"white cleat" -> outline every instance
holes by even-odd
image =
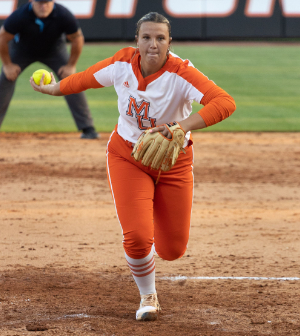
[[[141,300],[139,309],[136,312],[136,320],[141,321],[153,321],[157,320],[159,311],[161,311],[156,292],[155,294],[141,295]]]

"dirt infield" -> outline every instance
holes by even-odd
[[[157,335],[164,336],[201,335],[206,336],[241,335],[300,335],[300,281],[292,277],[299,277],[300,213],[300,133],[194,133],[195,151],[195,191],[190,240],[187,252],[180,260],[169,262],[156,258],[157,289],[163,311],[158,321],[145,323],[135,321],[135,312],[139,303],[139,295],[123,256],[121,232],[107,182],[105,168],[105,149],[109,134],[102,134],[100,140],[80,140],[78,134],[0,134],[0,314],[0,336],[40,335]],[[274,279],[255,280],[250,277],[265,277]],[[231,279],[214,279],[210,277],[235,277]],[[205,279],[193,279],[189,277],[209,277]],[[188,276],[175,280],[170,277]],[[277,278],[290,278],[283,281]]]

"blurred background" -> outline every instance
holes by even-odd
[[[77,71],[81,71],[101,60],[110,56],[123,47],[130,45],[135,46],[134,40],[136,23],[143,15],[151,11],[156,11],[166,16],[171,21],[173,42],[172,51],[184,59],[188,59],[203,73],[231,94],[235,99],[237,106],[236,112],[222,123],[210,127],[203,131],[300,131],[299,107],[300,103],[299,85],[300,67],[300,1],[294,0],[128,0],[55,0],[67,8],[77,17],[85,37],[86,42],[77,66]],[[1,129],[5,132],[76,132],[76,127],[66,104],[63,98],[40,95],[32,90],[29,83],[29,78],[36,69],[46,68],[43,64],[35,63],[26,69],[19,77],[14,96]],[[117,100],[113,87],[97,90],[90,90],[86,92],[96,127],[99,132],[108,132],[113,129],[118,117]],[[0,0],[0,24],[14,10],[28,0]],[[202,107],[194,102],[193,114]]]

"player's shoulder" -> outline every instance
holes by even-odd
[[[168,71],[175,73],[179,76],[185,79],[190,78],[188,79],[194,78],[198,78],[204,76],[200,70],[194,66],[192,62],[188,59],[183,59],[173,53],[170,53],[169,61],[170,63],[169,68],[171,69]]]
[[[136,52],[136,48],[132,47],[127,47],[121,49],[114,54],[113,59],[114,62],[123,62],[130,63]]]
[[[170,70],[167,71],[174,73],[178,76],[187,81],[191,83],[195,83],[193,85],[202,80],[207,78],[199,69],[194,66],[192,62],[188,59],[183,59],[173,53],[170,53],[169,60],[170,64],[169,66]]]
[[[172,52],[170,52],[169,57],[169,63],[174,69],[175,70],[179,71],[185,69],[192,68],[190,69],[194,68],[194,66],[191,61],[187,59],[183,59],[174,53]]]

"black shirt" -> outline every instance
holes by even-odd
[[[22,6],[12,13],[4,22],[4,27],[7,32],[15,35],[14,42],[13,42],[15,46],[21,49],[22,53],[32,55],[44,55],[48,54],[52,51],[65,40],[64,34],[72,34],[78,31],[79,25],[76,19],[68,9],[59,4],[55,3],[53,10],[49,16],[41,19],[36,16],[32,8],[32,4],[29,3]]]

